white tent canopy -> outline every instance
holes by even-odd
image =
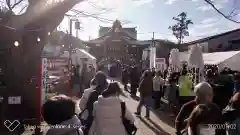
[[[203,53],[203,60],[205,65],[217,65],[220,69],[220,70],[224,68],[225,67],[232,68],[230,69],[240,71],[240,51],[230,51],[226,52],[221,52],[207,53]],[[179,56],[181,61],[187,61],[188,56],[188,52],[182,52],[178,54],[180,55]]]
[[[87,66],[91,66],[90,65],[94,67],[95,69],[97,68],[96,59],[96,58],[86,51],[82,49],[77,49],[75,53],[73,53],[71,58],[72,60],[72,64],[75,65],[80,65],[80,71],[82,70],[83,60],[84,59],[88,60],[86,62]]]

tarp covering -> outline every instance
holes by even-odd
[[[75,53],[72,54],[72,59],[71,57],[72,61],[72,64],[75,65],[80,65],[80,70],[82,69],[83,59],[86,59],[86,62],[89,67],[90,65],[94,67],[95,69],[97,68],[96,65],[96,58],[86,51],[82,49],[77,49]]]
[[[203,60],[205,65],[215,65],[219,66],[220,70],[221,69],[225,67],[228,67],[232,69],[232,70],[236,70],[240,71],[240,51],[230,51],[226,52],[220,52],[208,53],[204,53],[203,56]],[[188,56],[188,52],[182,52],[178,54],[180,55],[179,56],[181,61],[187,61]]]
[[[207,53],[203,54],[204,64],[217,65],[218,65],[228,59],[234,56],[239,53],[240,53],[240,51],[231,51],[227,52],[223,52]]]

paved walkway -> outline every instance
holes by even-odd
[[[135,135],[174,135],[175,130],[173,127],[173,118],[170,116],[165,112],[159,112],[161,111],[156,112],[155,110],[151,110],[150,115],[150,119],[146,119],[144,116],[145,116],[145,107],[143,107],[142,110],[142,117],[136,117],[136,122],[135,120],[136,125],[138,128],[137,134]],[[125,92],[128,97],[120,97],[124,100],[125,100],[127,106],[133,114],[136,110],[136,109],[138,102],[137,100],[132,98],[128,92]],[[71,94],[76,101],[76,113],[79,113],[80,111],[78,104],[79,106],[80,99],[76,97],[79,93],[79,86],[75,86]],[[32,132],[31,131],[29,132],[25,132],[25,134],[23,135],[31,135]],[[123,85],[120,83],[121,88],[123,89]],[[11,135],[13,134],[8,134]]]
[[[157,112],[153,110],[151,110],[150,117],[150,119],[148,119],[144,118],[145,114],[145,107],[143,107],[142,110],[142,117],[136,117],[136,125],[138,128],[137,134],[135,135],[172,135],[175,133],[175,129],[173,127],[173,118],[169,116],[166,112]],[[127,106],[133,114],[136,110],[136,106],[137,108],[138,101],[130,97],[130,94],[126,92],[127,98],[125,97],[120,97],[124,100],[125,100]],[[78,113],[80,112],[78,104],[79,104],[80,100],[78,100],[76,104],[76,112]],[[120,85],[123,90],[123,85],[120,84]]]

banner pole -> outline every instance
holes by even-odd
[[[37,100],[36,113],[36,122],[35,135],[40,135],[41,129],[40,130],[41,120],[41,97],[42,91],[41,93],[42,89],[42,57],[41,60],[38,73],[37,78],[38,76],[37,81],[38,79],[37,95],[36,102]]]

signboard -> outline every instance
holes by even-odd
[[[156,70],[164,71],[167,67],[165,58],[156,58],[155,61],[156,66]]]
[[[8,97],[8,104],[21,104],[21,96],[17,96],[15,97]]]
[[[64,71],[67,72],[68,72],[68,60],[70,59],[66,58],[62,58],[58,57],[56,58],[48,58],[47,61],[47,67],[48,75],[51,76],[60,76],[64,75]]]
[[[41,82],[41,104],[45,104],[44,103],[46,99],[44,98],[46,98],[47,84],[47,77],[48,77],[47,73],[48,75],[47,71],[48,63],[47,62],[47,58],[42,58],[42,62],[41,75],[41,79],[42,77]]]

